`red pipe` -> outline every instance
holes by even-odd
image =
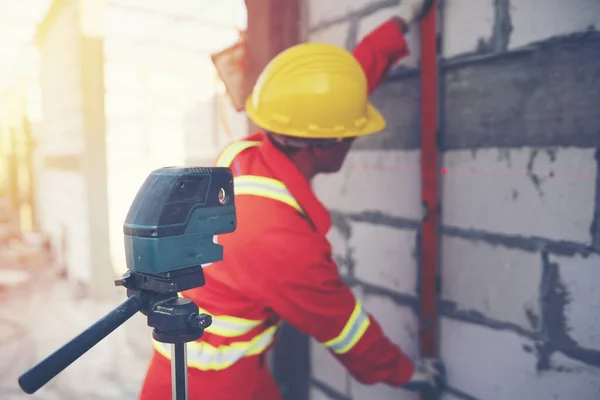
[[[421,120],[422,127],[421,148],[421,194],[425,214],[421,225],[420,310],[421,323],[420,330],[420,339],[421,353],[423,357],[438,357],[438,318],[437,301],[439,289],[438,281],[439,242],[438,231],[439,220],[438,157],[438,148],[437,144],[438,128],[438,45],[437,19],[438,7],[435,0],[428,13],[421,21]]]

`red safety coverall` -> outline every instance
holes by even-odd
[[[235,233],[219,236],[218,242],[224,246],[224,260],[205,268],[206,285],[180,294],[195,301],[201,311],[213,315],[213,323],[198,342],[188,343],[187,352],[189,371],[188,391],[190,400],[280,400],[280,394],[265,362],[265,353],[274,343],[274,335],[282,319],[326,346],[357,380],[367,384],[381,382],[396,386],[407,382],[413,371],[412,361],[384,335],[378,323],[364,310],[351,291],[341,280],[326,235],[331,226],[330,215],[314,194],[309,183],[287,157],[271,144],[261,132],[228,146],[220,155],[216,165],[231,167],[235,175],[234,185],[238,226]],[[409,53],[405,39],[397,23],[390,19],[363,39],[353,53],[363,67],[368,79],[369,94],[373,91],[385,77],[390,65]],[[155,350],[141,393],[141,400],[163,400],[171,398],[170,346],[153,341]]]

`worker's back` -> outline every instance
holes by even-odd
[[[206,286],[188,291],[182,294],[191,299],[201,308],[213,316],[213,329],[209,328],[203,340],[212,344],[229,344],[233,342],[239,343],[239,337],[231,339],[217,334],[217,325],[223,321],[223,316],[242,318],[248,321],[236,321],[240,328],[238,332],[247,331],[242,326],[258,326],[253,331],[251,336],[278,322],[279,318],[269,307],[266,299],[260,294],[271,287],[265,287],[266,282],[261,277],[275,268],[282,274],[295,273],[291,269],[298,265],[298,261],[275,266],[263,264],[264,251],[280,253],[288,246],[301,246],[301,243],[290,243],[281,240],[283,232],[292,230],[312,237],[311,242],[321,242],[328,248],[327,240],[319,239],[318,234],[312,227],[310,222],[295,208],[279,200],[263,196],[259,192],[247,195],[235,195],[237,226],[236,231],[230,234],[219,236],[218,241],[224,248],[224,257],[222,261],[205,267]],[[259,146],[245,150],[238,155],[231,166],[235,176],[256,176],[277,179],[265,163]],[[232,335],[234,322],[230,320],[228,324]],[[234,187],[236,193],[242,192],[241,188]],[[318,250],[307,248],[308,252]],[[273,276],[273,284],[278,278]]]

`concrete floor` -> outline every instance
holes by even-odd
[[[30,399],[45,400],[68,400],[72,399],[101,400],[108,399],[133,400],[137,398],[151,352],[151,332],[143,315],[138,314],[108,336],[33,395],[27,395],[18,387],[17,380],[19,375],[70,340],[125,299],[125,289],[115,288],[115,300],[99,302],[77,295],[77,291],[51,267],[46,265],[29,266],[17,265],[3,260],[0,248],[0,400]],[[15,272],[27,272],[26,279],[19,283]]]

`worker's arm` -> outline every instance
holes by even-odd
[[[238,276],[238,282],[246,282],[244,292],[249,294],[253,300],[274,312],[301,331],[313,337],[330,350],[356,379],[367,384],[383,382],[393,386],[401,386],[409,381],[414,371],[413,362],[385,336],[379,324],[369,315],[346,285],[341,280],[336,267],[330,256],[328,242],[317,238],[308,228],[290,227],[284,230],[273,232],[256,240],[252,245],[252,252],[246,252],[245,265],[238,270],[247,277]]]
[[[364,37],[353,50],[353,54],[363,68],[367,78],[369,95],[385,80],[392,65],[410,53],[404,34],[407,32],[410,24],[424,15],[428,8],[432,4],[432,0],[402,0],[400,5],[396,10],[396,15],[388,20]]]
[[[404,36],[402,25],[398,19],[393,18],[388,20],[362,39],[353,51],[353,54],[362,67],[367,78],[369,95],[385,80],[389,71],[390,67],[402,58],[410,54],[409,49]]]

